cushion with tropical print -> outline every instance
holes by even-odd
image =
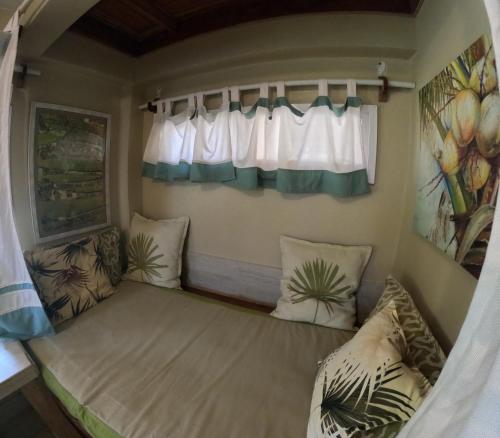
[[[355,295],[362,275],[370,257],[372,249],[370,246],[352,246],[310,242],[283,236],[280,239],[282,263],[281,296],[272,315],[281,319],[309,322],[319,325],[341,329],[353,330],[356,319],[356,299]]]
[[[406,421],[402,421],[400,422],[392,423],[366,431],[361,431],[358,433],[354,434],[352,438],[396,438],[406,423]]]
[[[53,323],[57,324],[78,315],[92,307],[100,301],[114,293],[113,288],[108,277],[103,259],[97,250],[95,242],[91,236],[48,249],[38,248],[25,254],[27,265],[47,314]]]
[[[399,322],[395,304],[391,302],[366,323],[352,339],[330,355],[321,363],[316,379],[312,398],[307,438],[347,438],[360,436],[360,432],[366,432],[389,424],[407,421],[421,404],[430,388],[428,381],[416,368],[411,368],[402,361],[407,344]]]
[[[149,283],[158,286],[170,288],[180,288],[180,278],[182,267],[182,252],[189,222],[189,218],[185,217],[163,220],[150,220],[135,213],[131,222],[128,246],[128,269],[124,278],[136,281]]]
[[[375,308],[370,315],[370,317],[375,314],[390,301],[394,301],[399,317],[408,345],[408,356],[407,361],[419,369],[433,386],[436,382],[445,363],[446,357],[437,341],[415,305],[413,300],[410,295],[398,281],[393,276],[388,276],[386,280],[384,291]]]
[[[119,229],[115,226],[114,226],[92,236],[96,245],[96,253],[98,253],[103,262],[105,270],[109,278],[112,285],[115,286],[119,283],[122,273],[122,266],[120,256],[120,234]]]

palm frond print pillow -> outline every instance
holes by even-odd
[[[281,282],[281,297],[272,316],[283,319],[308,322],[329,327],[350,330],[354,328],[356,317],[356,299],[355,295],[362,275],[371,254],[371,246],[358,246],[336,245],[324,243],[314,243],[288,237],[282,236],[280,241],[281,247],[283,276]]]
[[[116,286],[121,279],[122,271],[122,265],[120,257],[120,233],[117,227],[114,226],[99,233],[93,236],[95,243],[95,250],[101,262],[100,269],[107,274],[112,285]]]
[[[390,424],[407,421],[421,404],[430,387],[425,377],[416,369],[411,369],[403,363],[403,357],[406,346],[406,341],[399,323],[395,305],[391,302],[362,327],[352,340],[327,357],[322,363],[317,375],[311,405],[311,410],[308,428],[308,438],[347,438],[358,436],[360,432],[368,431]]]
[[[103,255],[96,250],[95,240],[91,237],[87,237],[62,245],[47,249],[39,248],[26,253],[26,260],[29,271],[35,284],[47,314],[53,323],[57,324],[78,315],[92,307],[100,301],[114,293],[114,291],[104,267]]]
[[[189,218],[185,217],[156,221],[145,218],[135,213],[131,223],[128,245],[128,267],[125,279],[153,284],[159,286],[171,288],[179,288],[182,265],[182,252],[189,222]]]

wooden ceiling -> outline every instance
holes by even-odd
[[[85,35],[133,56],[139,56],[157,48],[203,33],[246,22],[280,16],[316,12],[369,12],[390,13],[414,15],[423,0],[101,0],[72,26],[71,30]]]

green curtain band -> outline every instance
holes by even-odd
[[[366,169],[345,173],[337,173],[324,170],[300,170],[280,169],[272,171],[266,171],[256,167],[246,168],[237,168],[230,162],[211,165],[212,164],[194,163],[190,165],[183,162],[178,165],[162,163],[155,165],[143,162],[143,176],[156,180],[168,182],[187,180],[194,182],[220,182],[244,190],[254,190],[260,188],[272,188],[283,193],[326,193],[336,197],[347,197],[365,194],[370,192]]]

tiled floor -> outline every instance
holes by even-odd
[[[55,438],[47,429],[37,414],[20,393],[15,393],[0,402],[0,438]]]

